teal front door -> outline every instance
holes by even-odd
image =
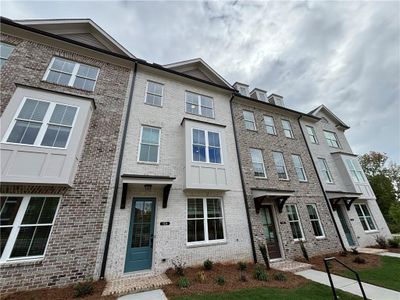
[[[341,205],[337,205],[337,208],[336,208],[338,216],[344,232],[345,232],[346,238],[350,247],[355,245],[350,229],[346,220],[346,218],[342,209]]]
[[[129,272],[147,269],[151,269],[152,262],[154,222],[155,198],[134,198],[132,205],[129,233],[125,266],[125,272]]]

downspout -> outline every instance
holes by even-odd
[[[237,135],[235,126],[235,122],[233,114],[232,104],[233,98],[234,100],[235,95],[233,94],[230,100],[230,105],[231,115],[233,127],[235,141],[236,151],[237,155],[241,181],[244,200],[245,204],[247,219],[250,237],[254,262],[257,263],[256,248],[255,250],[254,240],[251,222],[250,217],[247,194],[246,195],[246,190],[243,172],[241,163],[239,147]]]
[[[336,222],[333,213],[332,207],[324,188],[320,177],[315,163],[310,149],[305,136],[300,120],[303,116],[304,115],[300,115],[297,120],[300,127],[301,132],[307,148],[309,154],[311,158],[312,163],[318,179],[318,181],[320,185],[323,192],[324,197],[328,207],[329,212],[340,241],[343,251],[347,251],[341,236]]]
[[[116,204],[120,180],[120,176],[122,163],[127,132],[130,114],[133,98],[133,94],[136,77],[137,71],[137,63],[135,62],[134,70],[133,74],[132,81],[130,88],[129,96],[126,113],[122,136],[121,144],[116,172],[114,188],[112,200],[110,216],[109,217],[108,226],[103,257],[102,263],[101,267],[100,278],[104,278],[106,265],[108,254],[111,235],[112,230],[112,226]]]

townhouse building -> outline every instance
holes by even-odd
[[[377,236],[382,236],[386,238],[391,238],[391,233],[378,206],[374,193],[358,161],[358,156],[354,154],[345,136],[345,131],[350,128],[331,111],[326,106],[321,105],[308,114],[318,117],[320,119],[302,119],[301,123],[306,136],[306,140],[311,152],[325,191],[334,211],[334,217],[337,223],[339,231],[347,248],[375,245]]]
[[[0,272],[0,294],[21,290],[70,284],[94,276],[100,250],[100,244],[109,196],[109,191],[117,154],[125,104],[132,76],[131,68],[122,60],[106,53],[111,52],[127,58],[130,54],[90,20],[32,21],[15,22],[2,18],[0,40],[1,64],[0,76],[1,90],[1,174],[0,231],[1,235]]]
[[[253,236],[258,259],[262,261],[259,245],[266,244],[270,261],[302,257],[300,244],[302,240],[310,256],[319,254],[336,252],[342,249],[339,237],[332,220],[330,208],[326,201],[303,136],[301,130],[298,119],[303,118],[311,120],[318,120],[318,118],[285,108],[282,96],[274,94],[267,97],[265,90],[255,89],[250,93],[247,85],[236,82],[235,86],[239,93],[235,95],[232,102],[232,110],[241,166]]]

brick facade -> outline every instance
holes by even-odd
[[[66,94],[93,98],[96,106],[93,112],[73,183],[73,187],[43,186],[2,186],[1,193],[46,194],[56,194],[62,196],[59,210],[57,214],[44,259],[36,262],[12,262],[2,265],[0,271],[0,293],[68,284],[91,277],[96,277],[95,269],[111,181],[124,107],[127,95],[130,70],[111,63],[80,55],[76,53],[8,35],[2,33],[1,40],[16,46],[1,72],[1,115],[3,113],[18,84],[26,86],[60,92]],[[53,55],[99,67],[100,71],[94,92],[88,92],[41,81]]]

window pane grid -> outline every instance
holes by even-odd
[[[266,173],[264,163],[262,152],[260,149],[258,149],[250,148],[250,152],[252,163],[253,168],[253,172],[254,176],[258,177],[262,177],[264,178],[266,177]]]
[[[266,130],[268,134],[276,135],[276,130],[273,118],[269,116],[264,116],[264,121],[266,128]]]
[[[288,179],[288,176],[284,160],[283,154],[280,152],[273,152],[273,156],[275,164],[276,169],[278,174],[279,179]]]
[[[318,142],[314,128],[310,126],[306,126],[307,131],[310,139],[312,143],[317,144]]]
[[[365,231],[369,231],[376,230],[376,227],[369,210],[366,204],[355,204],[356,211],[360,220],[361,223]]]
[[[186,112],[211,118],[215,117],[214,116],[214,113],[213,98],[197,94],[190,92],[186,92]]]
[[[338,142],[336,134],[333,132],[328,131],[324,131],[324,134],[327,142],[329,146],[336,148],[340,148],[339,142]]]
[[[221,164],[222,162],[221,151],[220,136],[218,132],[207,131],[207,130],[196,129],[192,128],[192,158],[194,162],[199,162],[214,163]]]
[[[308,204],[307,207],[308,212],[312,226],[314,234],[317,237],[324,237],[324,234],[317,210],[316,206],[312,204]]]
[[[147,162],[158,163],[159,153],[159,148],[160,130],[159,128],[144,126],[142,126],[141,140],[140,144],[139,157],[139,161],[143,162]]]
[[[306,181],[307,179],[304,168],[302,163],[301,158],[299,155],[292,155],[293,162],[295,167],[295,170],[299,180],[302,181]]]
[[[289,138],[294,138],[294,136],[291,126],[290,122],[286,120],[281,120],[285,136]]]
[[[327,164],[326,160],[322,158],[318,158],[319,163],[321,171],[324,177],[326,182],[328,183],[332,183],[333,182],[331,174]]]
[[[254,113],[249,111],[243,111],[244,120],[246,129],[251,130],[256,130],[256,125],[255,120]]]
[[[303,239],[303,235],[300,222],[298,215],[297,208],[295,205],[286,205],[286,209],[288,216],[289,222],[294,240]]]

